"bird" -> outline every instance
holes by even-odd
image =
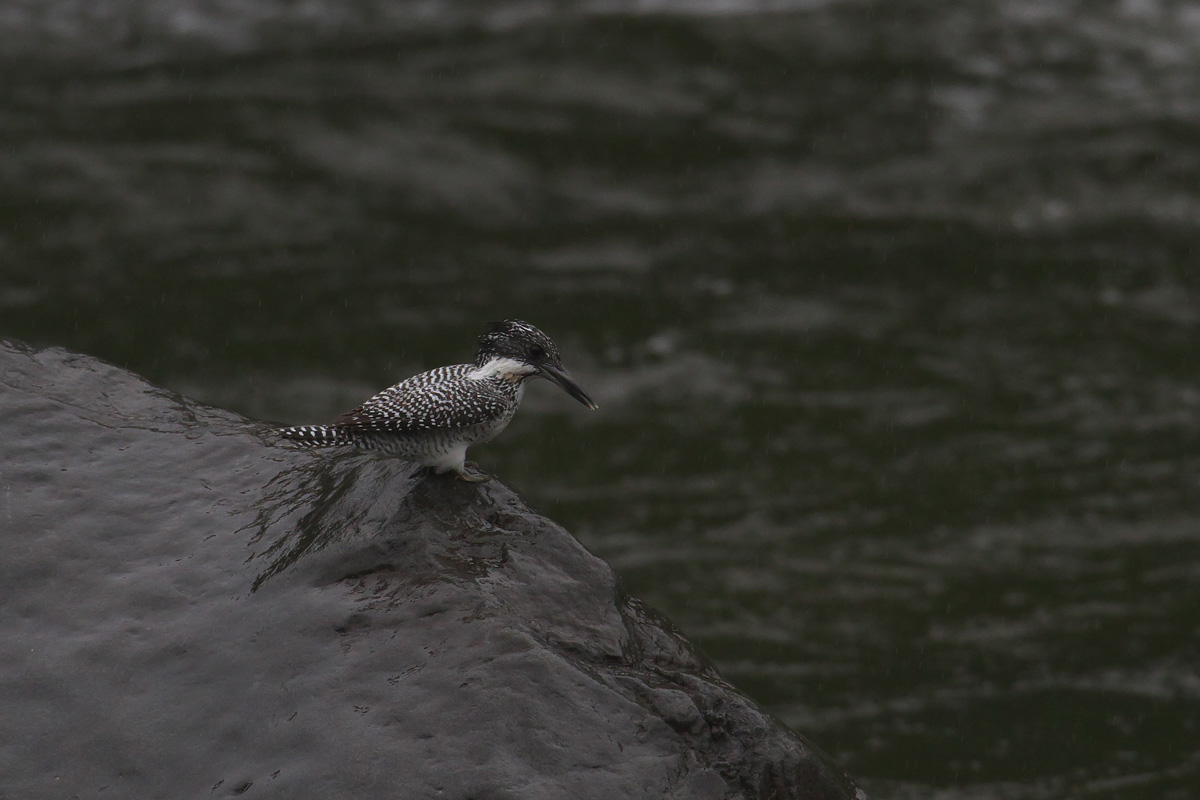
[[[467,473],[465,464],[466,448],[492,440],[510,423],[522,400],[528,379],[546,378],[593,411],[598,407],[564,367],[557,347],[547,334],[527,322],[512,319],[490,323],[479,339],[474,362],[440,367],[411,377],[371,397],[360,406],[337,417],[331,424],[288,427],[279,431],[284,438],[312,447],[352,446],[382,452],[432,468],[437,473],[452,473],[469,482],[489,481],[490,475]]]

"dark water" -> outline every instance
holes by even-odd
[[[323,421],[404,375],[466,358],[484,319],[523,316],[550,332],[602,411],[591,414],[548,386],[535,386],[509,432],[474,455],[617,567],[630,590],[662,610],[717,661],[727,677],[834,755],[879,798],[1186,798],[1200,786],[1200,382],[1196,243],[1200,220],[1200,14],[1187,2],[826,2],[647,4],[450,4],[130,3],[0,5],[0,58],[0,333],[98,354],[194,397],[262,419]]]

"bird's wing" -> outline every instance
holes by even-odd
[[[334,424],[369,431],[400,433],[412,433],[437,429],[462,428],[490,422],[503,415],[511,403],[486,382],[466,378],[465,374],[473,369],[469,364],[437,369],[412,377],[374,396],[361,406],[338,417]]]

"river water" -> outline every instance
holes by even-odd
[[[1195,241],[1200,230],[1200,12],[1189,2],[791,0],[677,3],[98,2],[0,3],[0,335],[73,348],[122,364],[169,388],[252,417],[294,423],[324,421],[414,371],[467,359],[484,320],[519,316],[549,331],[601,410],[592,414],[549,385],[534,385],[510,430],[473,456],[618,568],[629,590],[663,611],[742,689],[832,754],[878,798],[1189,798],[1200,784],[1200,378]]]

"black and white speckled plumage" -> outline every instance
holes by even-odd
[[[595,405],[563,368],[556,346],[545,334],[528,323],[510,320],[494,324],[481,336],[475,363],[441,367],[409,378],[377,394],[361,406],[338,417],[332,424],[284,428],[281,435],[313,447],[348,445],[381,451],[434,468],[441,472],[454,471],[463,477],[466,448],[492,439],[509,424],[521,401],[528,378],[547,377],[592,409]]]

